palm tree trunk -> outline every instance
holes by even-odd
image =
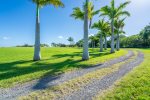
[[[119,33],[117,33],[117,37],[116,46],[117,51],[119,51],[119,44],[120,46],[119,41]]]
[[[95,40],[94,42],[94,49],[95,47]]]
[[[104,39],[105,37],[105,50],[107,50],[107,37],[105,35]]]
[[[84,8],[85,12],[84,19],[84,37],[83,50],[82,60],[88,60],[89,58],[88,45],[88,7],[87,9],[88,5],[87,7],[89,0],[86,0],[86,6]]]
[[[40,19],[39,12],[40,14],[39,10],[39,6],[37,3],[36,16],[36,27],[35,40],[34,51],[34,55],[33,60],[36,61],[40,60],[41,59],[40,48]]]
[[[100,52],[103,52],[103,41],[102,34],[100,34]]]
[[[111,53],[115,53],[114,46],[114,19],[112,19],[111,24]]]
[[[94,48],[93,44],[93,40],[92,43],[92,50]]]

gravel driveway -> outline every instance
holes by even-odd
[[[26,95],[37,90],[42,90],[48,88],[46,87],[54,86],[58,85],[66,81],[70,80],[74,78],[79,77],[85,74],[96,70],[101,68],[108,67],[114,64],[125,61],[126,60],[133,56],[134,56],[134,55],[133,51],[128,51],[128,54],[125,56],[120,57],[109,61],[104,63],[105,64],[99,64],[92,67],[86,68],[79,70],[74,71],[69,73],[62,74],[58,76],[51,76],[47,77],[37,80],[31,81],[33,82],[28,82],[23,84],[17,85],[14,87],[7,89],[0,89],[0,100],[15,100],[17,97]],[[85,92],[84,90],[88,89],[85,87],[86,88],[82,90],[84,91],[79,91],[82,92],[76,95],[73,95],[65,99],[71,100],[69,99],[72,99],[74,97],[78,97],[78,98],[82,96],[83,96],[83,98],[88,98],[87,95],[89,94],[86,94],[91,92]],[[113,75],[117,75],[115,74],[111,75],[115,77],[116,78],[113,78],[114,81],[119,78],[120,74],[122,74],[121,72],[117,78]],[[92,83],[96,85],[98,83],[100,82],[94,83],[96,82]],[[91,89],[90,87],[88,91],[91,91],[92,87]],[[93,92],[89,97],[90,96],[96,92]],[[104,84],[103,81],[101,84]],[[78,99],[73,99],[76,100],[80,100]],[[100,86],[102,87],[104,85]],[[137,62],[138,63],[141,61]],[[125,71],[124,73],[126,73]],[[104,78],[103,80],[105,80]],[[105,87],[107,87],[106,85]],[[88,99],[84,99],[86,100]]]
[[[126,64],[125,64],[122,66],[121,67],[119,70],[109,74],[103,77],[102,79],[98,80],[94,80],[89,84],[77,91],[73,93],[62,98],[59,98],[59,100],[93,100],[91,99],[98,94],[96,93],[100,93],[102,90],[106,90],[107,89],[114,84],[114,82],[121,78],[122,77],[130,71],[135,67],[139,65],[143,60],[144,59],[144,55],[140,52],[139,51],[138,55],[135,60],[130,62]]]

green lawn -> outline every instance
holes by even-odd
[[[150,49],[137,49],[141,51],[145,54],[144,62],[136,68],[129,73],[129,74],[124,77],[119,81],[115,83],[115,86],[108,90],[102,94],[101,93],[98,97],[97,96],[98,100],[150,100]]]
[[[82,49],[76,48],[42,48],[42,60],[37,62],[33,62],[32,60],[33,54],[33,48],[17,48],[13,47],[15,48],[0,48],[0,87],[3,88],[9,87],[15,85],[19,83],[22,83],[39,78],[44,76],[57,74],[62,73],[80,68],[87,67],[95,64],[104,62],[104,61],[112,59],[127,54],[127,52],[126,50],[122,50],[114,54],[110,54],[108,50],[102,53],[99,53],[99,49],[90,49],[90,60],[88,61],[82,61],[81,58],[82,53]]]

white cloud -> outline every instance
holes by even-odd
[[[7,40],[11,38],[5,36],[4,35],[3,40]]]
[[[65,37],[61,36],[58,36],[59,39],[63,39]]]

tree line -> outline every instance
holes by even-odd
[[[98,35],[100,43],[100,49],[101,53],[103,51],[103,47],[102,42],[103,44],[103,39],[104,37],[105,45],[105,49],[107,49],[107,37],[110,37],[111,39],[111,44],[110,42],[111,49],[110,53],[115,53],[115,42],[114,44],[115,37],[115,33],[117,37],[117,50],[121,49],[120,48],[120,34],[124,33],[123,30],[124,24],[125,26],[124,21],[126,18],[126,17],[130,16],[130,14],[129,12],[124,10],[124,9],[130,2],[131,1],[127,1],[118,5],[117,7],[115,4],[115,0],[112,0],[110,4],[103,7],[99,7],[101,8],[97,10],[95,10],[92,1],[88,0],[85,0],[85,3],[84,1],[82,9],[79,7],[73,8],[73,12],[71,15],[73,18],[82,20],[83,22],[84,31],[83,36],[83,49],[82,60],[88,60],[89,58],[89,50],[88,52],[89,46],[89,29],[96,29],[99,31],[97,35]],[[40,44],[40,9],[48,5],[53,5],[56,7],[64,7],[64,5],[62,1],[60,0],[32,0],[36,5],[37,6],[36,11],[36,27],[35,36],[34,55],[33,60],[36,61],[41,59]],[[95,15],[99,15],[99,21],[94,23],[94,25],[92,21]],[[121,18],[124,17],[123,19]],[[106,20],[105,18],[106,16]],[[95,44],[94,42],[93,44]]]
[[[124,34],[122,34],[118,37],[120,37],[120,47],[123,48],[149,48],[150,46],[150,25],[146,25],[139,33],[135,35],[127,36]],[[106,49],[108,48],[106,47],[110,48],[111,46],[111,39],[108,40],[106,44],[105,42],[105,38],[101,39],[104,41],[100,43],[99,40],[99,35],[97,34],[93,36],[90,36],[89,39],[89,47],[92,48],[97,48],[101,46],[99,45],[103,45],[105,50]],[[82,47],[83,45],[83,39],[79,40],[77,43],[76,41],[76,46],[78,47]],[[116,34],[114,39],[115,41],[115,46],[116,50],[118,48],[117,45],[117,36]]]

